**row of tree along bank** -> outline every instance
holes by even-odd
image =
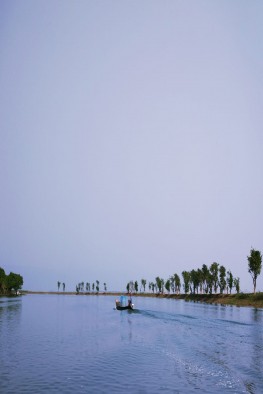
[[[137,294],[146,292],[147,283],[149,292],[153,294],[181,294],[181,289],[183,289],[184,294],[205,294],[210,295],[219,293],[222,294],[230,294],[231,296],[233,289],[238,295],[240,292],[240,281],[239,277],[234,277],[231,271],[226,269],[223,265],[213,262],[209,267],[204,263],[201,268],[181,272],[182,278],[176,273],[165,280],[157,276],[154,281],[148,281],[145,279],[130,281],[126,287],[127,293]],[[257,278],[260,275],[262,266],[262,256],[260,251],[251,248],[250,253],[247,257],[248,265],[248,271],[251,275],[253,282],[253,288],[255,294]],[[81,282],[76,285],[76,294],[87,294],[94,293],[98,294],[101,290],[100,287],[100,283],[97,279],[95,282]],[[59,293],[61,285],[64,293],[66,288],[65,283],[57,282],[58,291]],[[107,291],[107,286],[105,282],[103,284],[103,290],[105,294]]]
[[[3,295],[9,295],[13,294],[17,295],[22,288],[23,284],[23,277],[19,274],[18,274],[11,272],[7,276],[3,268],[0,267],[0,294]]]
[[[165,292],[169,294],[172,292],[177,295],[181,293],[181,289],[183,286],[184,294],[217,294],[219,289],[220,294],[231,294],[233,289],[235,289],[236,293],[240,293],[240,281],[239,277],[234,277],[231,271],[226,269],[223,265],[213,262],[209,267],[205,264],[200,268],[182,272],[182,282],[179,275],[175,274],[166,280],[162,279],[158,275],[153,282],[148,282],[148,288],[150,292],[164,294]],[[262,257],[261,252],[253,249],[251,249],[250,254],[247,258],[248,264],[248,271],[251,275],[253,282],[253,288],[255,294],[257,278],[260,275],[262,266]],[[140,284],[140,291],[145,291],[147,283],[146,279],[141,279],[139,283],[137,280],[129,282],[126,287],[128,293],[138,293]]]
[[[89,293],[92,291],[93,292],[99,293],[100,291],[100,283],[97,279],[96,281],[92,283],[90,282],[86,282],[86,283],[83,281],[81,282],[76,285],[76,292],[77,294],[86,292]],[[62,283],[59,280],[57,283],[58,293],[60,290],[62,284],[62,288],[63,292],[65,292],[65,290],[66,286],[64,282]],[[104,292],[108,291],[107,290],[107,286],[105,282],[103,284]]]

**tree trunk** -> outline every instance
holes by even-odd
[[[253,278],[254,290],[254,295],[256,292],[256,278]]]

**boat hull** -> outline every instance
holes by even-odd
[[[130,306],[122,306],[116,305],[116,309],[119,310],[132,310],[134,309]]]

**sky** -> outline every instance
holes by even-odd
[[[247,257],[252,247],[263,252],[263,20],[263,2],[259,0],[189,0],[79,1],[30,0],[18,1],[0,0],[0,265],[8,275],[10,271],[23,275],[25,290],[57,290],[57,281],[64,282],[68,291],[74,291],[78,282],[106,282],[109,291],[123,291],[130,280],[154,281],[157,275],[166,280],[172,275],[199,268],[217,262],[240,279],[241,291],[253,292],[252,279],[248,271]],[[263,291],[263,271],[257,282],[257,290]]]

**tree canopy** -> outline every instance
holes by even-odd
[[[9,275],[6,275],[4,269],[0,267],[0,294],[9,294],[13,292],[14,290],[17,295],[18,290],[22,289],[23,283],[23,277],[19,274],[14,273],[12,272],[11,271]]]
[[[254,294],[256,291],[256,287],[257,277],[260,275],[262,267],[262,257],[261,252],[252,248],[250,252],[250,256],[247,257],[248,261],[248,272],[251,274],[253,282],[254,290]]]

